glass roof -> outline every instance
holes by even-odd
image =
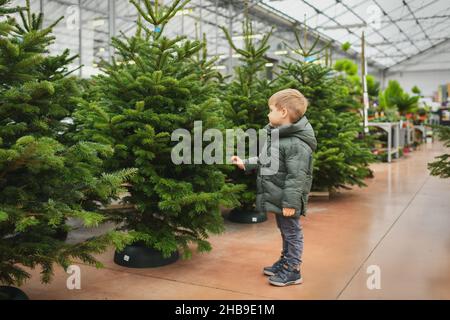
[[[349,42],[354,50],[361,52],[361,35],[364,30],[366,38],[366,56],[386,67],[390,67],[416,55],[424,52],[450,39],[450,2],[446,0],[322,0],[261,0],[260,4],[270,7],[300,22],[305,22],[307,26],[341,43]]]

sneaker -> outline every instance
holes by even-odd
[[[263,270],[264,275],[271,276],[273,276],[281,270],[283,266],[286,262],[285,258],[282,256],[281,255],[280,259],[271,266],[267,267],[266,266]]]
[[[285,286],[299,284],[303,283],[303,280],[301,276],[300,271],[295,268],[291,267],[286,264],[284,265],[283,265],[280,271],[273,276],[272,275],[269,279],[269,283],[276,286]]]

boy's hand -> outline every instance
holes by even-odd
[[[295,215],[295,210],[296,212],[295,208],[283,208],[283,216],[288,217],[290,217]]]
[[[236,165],[239,169],[244,170],[245,168],[244,163],[240,157],[236,156],[232,156],[231,159],[232,164]]]

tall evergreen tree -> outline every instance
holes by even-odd
[[[440,177],[441,178],[450,178],[450,155],[448,152],[437,157],[434,162],[428,164],[428,168],[431,172],[431,175]],[[443,143],[446,148],[450,148],[450,128],[443,126],[435,126],[434,128],[437,132],[438,137]]]
[[[207,240],[210,233],[218,233],[224,230],[220,206],[233,206],[237,203],[235,194],[242,188],[225,182],[225,175],[213,165],[190,163],[175,164],[172,160],[172,152],[178,141],[171,141],[171,134],[178,129],[187,129],[186,136],[193,136],[195,131],[200,134],[209,128],[223,128],[222,103],[214,94],[217,83],[211,79],[212,65],[205,61],[199,66],[197,57],[202,54],[203,42],[189,40],[184,36],[169,38],[164,35],[165,27],[172,17],[190,1],[174,0],[170,6],[163,6],[157,0],[153,2],[146,0],[140,2],[131,0],[139,13],[138,29],[134,36],[113,39],[112,43],[117,53],[111,64],[106,64],[103,69],[104,73],[94,79],[94,90],[97,101],[86,102],[75,118],[84,136],[91,136],[98,142],[111,144],[115,151],[108,164],[111,169],[138,167],[138,172],[131,181],[129,189],[130,196],[123,200],[135,206],[134,214],[112,213],[113,218],[124,222],[124,227],[134,239],[168,256],[178,249],[182,249],[185,258],[191,255],[190,243],[196,244],[199,251],[207,251],[212,248]],[[189,152],[184,154],[186,160],[194,160],[194,154]],[[202,121],[202,130],[194,125],[194,121]],[[216,156],[220,159],[220,154],[216,149]]]
[[[297,89],[305,95],[309,102],[308,110],[306,114],[315,131],[318,142],[318,148],[314,155],[313,191],[334,191],[340,188],[348,188],[353,185],[365,186],[364,179],[370,175],[369,163],[374,159],[365,141],[359,138],[362,128],[360,124],[362,120],[358,113],[342,111],[342,101],[347,100],[350,92],[345,82],[333,76],[332,69],[325,65],[309,62],[308,57],[320,55],[322,49],[317,49],[318,39],[308,48],[306,38],[306,29],[305,31],[304,43],[296,32],[296,36],[298,48],[290,47],[296,54],[281,66],[282,71],[278,80],[281,86],[285,86]]]
[[[236,129],[241,129],[245,132],[249,129],[259,130],[268,124],[268,99],[275,92],[271,82],[266,75],[266,64],[270,61],[265,57],[270,47],[268,43],[272,33],[272,31],[264,35],[261,40],[255,40],[255,36],[253,32],[253,26],[247,14],[242,29],[243,47],[239,48],[226,28],[221,27],[230,45],[240,57],[240,64],[234,70],[235,75],[231,82],[225,88],[222,93],[222,99],[228,103],[225,112],[226,118],[231,121],[231,125]],[[252,214],[254,211],[256,196],[256,177],[253,175],[244,175],[236,169],[228,175],[236,183],[244,184],[247,188],[240,195],[241,206],[236,212]],[[248,156],[249,145],[247,145],[247,154]]]
[[[110,147],[87,141],[67,144],[65,135],[68,124],[61,121],[70,116],[75,104],[73,98],[79,94],[75,79],[68,77],[67,64],[73,59],[67,51],[59,56],[48,55],[47,49],[55,38],[51,35],[54,24],[46,28],[42,27],[43,16],[32,13],[27,0],[27,7],[20,9],[20,23],[8,16],[0,24],[0,76],[2,80],[0,86],[0,283],[11,285],[20,285],[30,276],[24,267],[42,267],[41,281],[50,282],[55,263],[67,268],[73,259],[100,266],[92,254],[100,252],[112,241],[122,248],[126,237],[114,232],[73,245],[65,243],[55,236],[68,217],[80,218],[86,226],[96,226],[106,218],[98,212],[99,205],[105,204],[121,189],[121,185],[133,170],[126,170],[113,174],[102,173],[101,166],[103,159],[112,153]],[[8,1],[1,1],[0,14],[13,13],[6,6]]]

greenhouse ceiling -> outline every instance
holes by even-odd
[[[263,6],[300,22],[305,22],[308,27],[333,39],[340,43],[350,43],[352,49],[361,52],[361,36],[364,30],[366,41],[366,56],[371,59],[388,68],[436,47],[450,39],[450,4],[448,0],[324,0],[317,1],[308,0],[254,0],[253,4]]]

